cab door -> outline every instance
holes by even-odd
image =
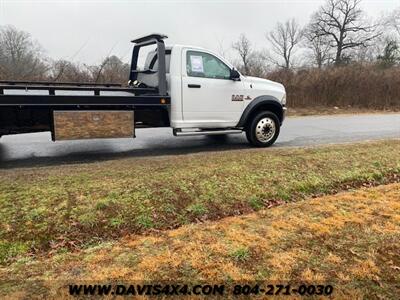
[[[182,106],[184,123],[186,127],[215,128],[231,127],[236,126],[241,116],[243,109],[243,94],[244,86],[241,80],[230,80],[231,68],[219,58],[215,55],[206,51],[186,49],[182,54],[182,58],[184,69],[182,71]]]

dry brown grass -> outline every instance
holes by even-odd
[[[288,106],[293,108],[322,107],[332,108],[335,106],[345,109],[352,109],[357,108],[387,110],[400,110],[400,67],[394,67],[385,69],[372,65],[353,64],[348,66],[323,69],[309,69],[296,72],[279,71],[269,74],[269,79],[283,83],[287,91]]]
[[[400,108],[380,109],[365,108],[347,107],[336,107],[316,106],[308,107],[289,107],[286,115],[289,117],[305,116],[320,115],[347,115],[352,114],[350,115],[371,114],[379,114],[386,113],[384,114],[396,113],[400,112]]]
[[[335,289],[334,295],[336,299],[393,298],[399,295],[400,269],[400,183],[364,189],[289,204],[243,216],[226,218],[217,222],[183,226],[172,231],[158,231],[144,236],[130,235],[112,244],[108,243],[73,254],[67,253],[48,258],[21,261],[0,269],[0,279],[10,283],[3,286],[2,292],[20,298],[30,293],[38,296],[61,283],[50,280],[54,279],[74,281],[127,282],[172,280],[190,282],[206,281],[217,282],[245,281],[331,283]],[[36,289],[24,280],[29,276],[34,280],[45,280],[41,284],[42,289]]]

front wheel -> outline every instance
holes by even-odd
[[[275,142],[279,135],[280,129],[280,123],[278,117],[274,113],[267,111],[263,111],[255,115],[255,116],[250,122],[246,129],[246,136],[250,144],[257,147],[266,147],[271,146]]]

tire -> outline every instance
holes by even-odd
[[[278,117],[273,113],[269,111],[262,111],[257,113],[249,123],[246,129],[246,135],[247,139],[251,145],[258,147],[269,147],[275,142],[279,135],[280,131],[280,123]]]

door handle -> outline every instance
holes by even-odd
[[[201,85],[199,84],[188,84],[188,87],[191,88],[201,88]]]

